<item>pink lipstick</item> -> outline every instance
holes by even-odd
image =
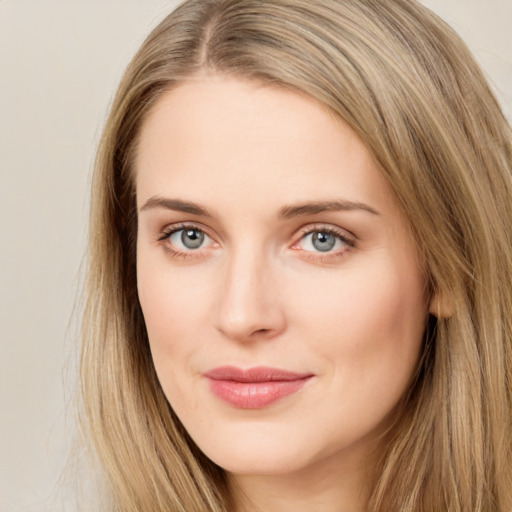
[[[310,373],[298,373],[280,369],[267,367],[256,367],[245,370],[230,366],[226,366],[213,369],[203,374],[209,381],[210,390],[219,398],[235,407],[247,409],[256,409],[265,407],[282,398],[298,391],[314,376]]]

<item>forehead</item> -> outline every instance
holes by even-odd
[[[317,101],[305,95],[286,89],[233,78],[214,76],[190,80],[169,91],[156,103],[142,127],[135,164],[138,204],[155,194],[171,194],[175,197],[194,195],[195,200],[209,202],[229,198],[231,204],[241,197],[241,203],[247,204],[250,199],[261,200],[277,208],[281,203],[314,198],[320,200],[341,196],[354,201],[380,200],[389,194],[389,189],[370,152],[352,130]]]

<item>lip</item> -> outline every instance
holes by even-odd
[[[216,396],[234,407],[246,409],[257,409],[265,407],[279,400],[300,390],[315,374],[310,373],[294,372],[282,369],[267,367],[258,367],[243,369],[231,366],[224,366],[207,371],[202,375],[208,380],[210,389]]]

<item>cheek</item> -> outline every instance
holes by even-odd
[[[328,371],[341,391],[356,408],[371,404],[384,410],[394,405],[406,389],[416,368],[421,349],[427,314],[427,304],[422,273],[413,266],[398,266],[385,259],[381,264],[378,260],[358,272],[352,271],[331,280],[328,286],[308,296],[303,295],[298,299],[301,303],[297,310],[305,311],[302,322],[302,328],[316,354],[329,361]]]
[[[170,265],[155,264],[146,261],[142,253],[138,260],[138,286],[139,300],[142,308],[154,364],[163,388],[167,392],[169,386],[173,386],[173,378],[190,370],[189,366],[191,357],[196,350],[201,339],[200,333],[207,315],[203,314],[207,306],[208,297],[207,288],[203,286],[198,286],[198,280],[191,281],[186,272],[174,271]]]
[[[418,270],[402,270],[394,265],[374,264],[356,271],[351,269],[334,275],[322,286],[307,285],[308,293],[294,294],[295,309],[304,322],[304,327],[311,326],[318,335],[325,339],[331,338],[351,340],[351,345],[363,345],[372,344],[381,345],[383,340],[395,341],[398,345],[417,338],[419,333],[423,332],[427,311],[427,307],[422,275]]]
[[[197,305],[197,301],[193,301],[193,294],[181,292],[177,293],[178,282],[166,279],[161,276],[157,280],[150,271],[147,275],[141,274],[139,280],[139,297],[145,321],[153,363],[160,385],[167,399],[175,411],[194,411],[200,408],[198,397],[188,392],[190,381],[190,376],[195,374],[191,365],[196,348],[192,340],[198,340],[198,334],[194,335],[198,321],[193,304]]]

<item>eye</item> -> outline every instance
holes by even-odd
[[[181,229],[175,232],[169,236],[169,240],[173,245],[178,246],[182,246],[181,248],[192,250],[197,249],[201,247],[206,237],[205,233],[195,228],[184,228],[186,229]]]
[[[314,232],[309,234],[304,237],[304,242],[307,241],[307,245],[314,248],[316,250],[322,252],[326,252],[330,251],[335,247],[337,242],[339,242],[339,237],[337,240],[336,236],[331,233],[323,232]]]
[[[162,234],[159,240],[165,242],[169,251],[180,253],[184,253],[198,250],[210,246],[214,241],[202,230],[194,226],[175,226],[162,233]]]
[[[307,252],[326,253],[333,254],[342,253],[349,248],[355,246],[355,241],[347,236],[332,229],[319,229],[306,232],[297,243],[295,247]]]

